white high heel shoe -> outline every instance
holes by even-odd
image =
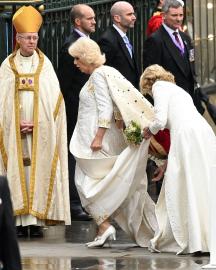
[[[108,228],[101,236],[97,236],[94,241],[90,242],[86,244],[88,248],[101,247],[103,247],[104,243],[105,244],[108,240],[110,244],[112,240],[116,240],[116,231],[115,229],[111,224]]]

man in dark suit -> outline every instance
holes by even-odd
[[[153,64],[159,64],[167,70],[171,72],[175,77],[176,84],[181,87],[186,91],[193,97],[195,80],[194,63],[194,49],[191,43],[189,36],[179,30],[182,24],[184,16],[183,9],[184,2],[180,0],[166,0],[162,8],[164,21],[161,27],[155,32],[145,41],[144,46],[143,57],[144,69],[149,66]]]
[[[7,181],[8,180],[4,177],[0,177],[0,269],[7,270],[21,270],[21,263],[17,240],[13,214],[12,205],[10,197],[10,193]]]
[[[61,50],[59,57],[58,76],[62,93],[64,97],[66,108],[67,120],[67,124],[68,146],[74,130],[76,124],[78,111],[79,101],[79,94],[81,89],[87,80],[88,80],[89,76],[83,73],[74,65],[74,61],[73,57],[69,55],[68,50],[69,46],[76,41],[79,37],[84,36],[88,37],[91,33],[95,32],[95,14],[92,8],[87,5],[83,4],[77,4],[72,7],[71,12],[71,20],[73,27],[72,31],[70,35],[66,40]],[[82,209],[79,197],[74,181],[75,165],[75,161],[73,157],[70,152],[68,152],[69,172],[70,197],[71,211],[71,220],[89,220],[90,218]]]
[[[111,8],[110,12],[113,23],[113,25],[106,30],[101,36],[98,41],[99,46],[106,56],[106,64],[115,68],[121,72],[124,77],[128,80],[138,89],[139,87],[139,79],[140,75],[135,58],[132,46],[129,41],[126,35],[127,31],[134,26],[136,19],[132,5],[127,2],[123,1],[119,1],[114,4]]]

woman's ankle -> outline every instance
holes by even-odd
[[[103,223],[99,225],[98,231],[98,235],[102,235],[110,226],[111,224],[110,223],[106,221],[107,222],[103,222]]]

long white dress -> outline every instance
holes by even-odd
[[[216,164],[216,139],[213,131],[206,121],[197,111],[193,104],[191,97],[181,88],[169,82],[159,81],[154,84],[152,89],[155,109],[155,119],[151,124],[149,128],[153,134],[166,127],[170,130],[171,138],[171,145],[168,159],[168,163],[161,192],[156,207],[156,214],[159,226],[159,230],[151,241],[152,249],[164,252],[191,253],[198,251],[209,252],[209,241],[208,237],[209,227],[209,186],[211,171]]]
[[[131,92],[138,96],[132,102],[143,104],[145,103],[141,94],[116,70],[107,66],[103,66],[96,69],[90,77],[89,81],[85,84],[80,93],[80,98],[78,118],[77,123],[70,144],[70,149],[77,161],[75,181],[83,205],[91,214],[99,225],[111,215],[127,234],[139,245],[143,247],[149,246],[150,240],[152,238],[157,227],[154,209],[154,204],[147,192],[147,180],[145,170],[146,166],[149,141],[145,141],[138,147],[126,145],[124,139],[122,132],[116,126],[113,114],[116,109],[113,101],[118,95],[127,95]],[[102,144],[102,151],[92,152],[90,147],[99,126],[107,128]],[[140,111],[141,121],[144,126],[149,122],[143,118],[143,112]],[[133,112],[134,105],[127,102],[126,107],[130,107]],[[130,109],[125,117],[125,122],[129,121]],[[153,114],[152,106],[146,103],[146,110],[151,109]],[[119,99],[120,104],[124,103],[124,96]],[[125,108],[121,105],[121,112],[124,115]],[[138,121],[138,117],[134,113],[134,120]]]

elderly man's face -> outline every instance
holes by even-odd
[[[23,56],[31,56],[34,52],[34,51],[37,47],[39,36],[38,38],[38,33],[18,33],[17,36],[16,40],[20,47],[20,51]]]
[[[179,29],[181,26],[183,21],[184,15],[183,11],[183,7],[178,7],[180,8],[169,8],[169,10],[168,12],[164,14],[164,23],[169,27],[174,30]]]

